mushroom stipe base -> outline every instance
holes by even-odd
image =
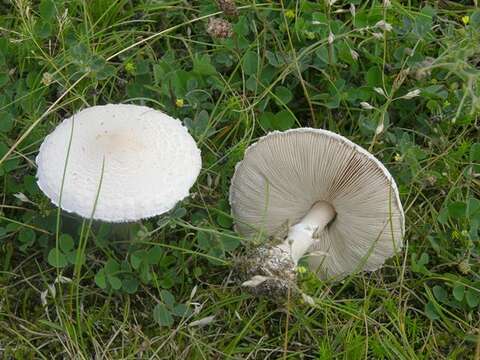
[[[237,263],[238,272],[243,286],[251,293],[256,296],[267,296],[276,301],[283,301],[288,296],[288,292],[295,293],[297,288],[296,282],[297,276],[295,263],[292,259],[290,252],[276,246],[267,247],[263,246],[258,248],[254,252],[243,258]]]
[[[314,242],[314,235],[318,232],[322,232],[325,228],[335,217],[336,213],[334,209],[328,202],[322,201],[317,201],[311,208],[308,213],[304,216],[300,222],[290,227],[288,235],[282,243],[274,246],[266,247],[261,247],[246,260],[246,270],[247,280],[241,284],[256,295],[267,295],[276,298],[285,298],[288,294],[288,290],[296,287],[296,269],[298,262],[307,252]]]

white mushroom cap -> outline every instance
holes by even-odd
[[[189,190],[196,180],[201,168],[201,160],[200,151],[195,142],[181,122],[159,111],[143,106],[120,104],[112,104],[87,108],[64,120],[43,142],[36,160],[38,167],[37,177],[39,187],[51,200],[54,204],[69,212],[76,213],[85,218],[91,218],[97,198],[93,218],[109,222],[121,222],[134,221],[165,213],[174,207],[176,203],[189,195]],[[63,177],[63,190],[61,195]]]
[[[404,231],[404,215],[395,181],[385,167],[369,152],[345,138],[329,131],[309,128],[303,128],[280,132],[273,132],[260,139],[246,150],[244,160],[237,164],[230,190],[230,201],[237,232],[252,238],[260,232],[270,236],[284,236],[287,229],[301,220],[318,201],[325,201],[332,205],[336,213],[334,220],[323,231],[310,249],[309,266],[321,278],[342,277],[356,270],[374,270],[381,266],[385,260],[401,248]]]

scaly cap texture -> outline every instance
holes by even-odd
[[[75,213],[85,218],[92,218],[110,222],[122,222],[133,221],[161,214],[173,208],[177,202],[189,195],[189,190],[194,183],[201,169],[201,160],[200,151],[195,142],[181,122],[159,111],[143,106],[120,104],[89,107],[64,120],[43,142],[36,160],[38,166],[37,177],[38,185],[54,204],[69,212]],[[93,213],[97,195],[98,199]]]

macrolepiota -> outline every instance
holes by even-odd
[[[150,107],[122,104],[110,104],[87,108],[64,120],[46,137],[41,145],[36,161],[38,167],[37,182],[40,188],[53,203],[68,212],[75,213],[85,218],[91,218],[109,222],[129,222],[151,217],[167,212],[174,207],[176,203],[189,195],[189,190],[196,180],[201,168],[201,159],[200,152],[194,140],[180,121]]]
[[[301,128],[282,132],[273,132],[261,138],[247,149],[243,160],[238,163],[230,186],[230,202],[236,230],[245,237],[253,239],[280,238],[280,242],[269,241],[247,257],[243,266],[245,272],[243,285],[258,294],[285,294],[289,287],[295,286],[296,268],[299,260],[306,255],[310,269],[322,279],[339,279],[358,270],[374,271],[401,248],[404,231],[404,215],[395,181],[380,161],[367,151],[344,137],[326,130]]]

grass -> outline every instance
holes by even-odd
[[[479,272],[480,176],[479,113],[480,105],[480,14],[475,1],[394,1],[387,8],[381,1],[343,1],[314,3],[305,1],[236,2],[240,16],[224,16],[215,2],[104,0],[34,1],[2,1],[0,11],[0,359],[70,358],[75,359],[453,359],[480,358],[479,324],[480,282]],[[251,245],[232,231],[227,189],[236,163],[242,159],[245,148],[265,132],[299,126],[314,126],[338,132],[371,151],[389,168],[397,182],[406,214],[405,249],[377,272],[355,274],[340,283],[322,282],[307,271],[300,274],[300,287],[311,299],[292,298],[285,305],[251,297],[236,284],[232,262]],[[42,140],[62,119],[87,106],[112,102],[144,104],[164,111],[182,120],[202,148],[203,169],[190,197],[169,214],[135,225],[130,241],[117,241],[110,225],[86,222],[63,212],[57,225],[57,211],[41,193],[35,183],[35,156]],[[231,39],[214,39],[205,31],[210,18],[224,18],[233,25]],[[67,260],[62,266],[48,258],[51,251],[62,251]],[[375,25],[382,20],[393,26],[392,31]],[[407,95],[418,88],[418,96]]]

